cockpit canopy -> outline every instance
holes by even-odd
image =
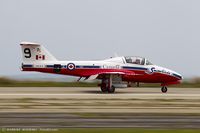
[[[154,65],[146,59],[141,57],[131,56],[127,56],[125,57],[126,63],[134,64],[143,65]]]

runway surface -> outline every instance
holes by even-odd
[[[169,88],[169,92],[166,94],[161,93],[159,88],[136,88],[118,89],[115,94],[102,94],[99,88],[89,88],[85,87],[81,88],[72,88],[68,87],[58,88],[52,88],[36,87],[32,88],[22,87],[4,87],[0,89],[0,128],[11,127],[48,127],[53,128],[76,127],[133,127],[156,128],[200,128],[200,88]]]
[[[1,113],[0,116],[1,120],[0,122],[1,128],[34,128],[86,128],[90,127],[94,128],[99,127],[121,127],[126,128],[124,127],[147,128],[167,128],[172,129],[176,128],[187,129],[199,129],[200,121],[200,116],[146,116],[131,115],[127,116],[118,116],[120,115],[105,117],[86,117],[69,114],[63,113],[56,114],[52,113]]]

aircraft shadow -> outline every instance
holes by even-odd
[[[108,93],[104,93],[98,90],[91,90],[87,91],[81,91],[82,93],[95,94],[110,94]],[[117,91],[113,94],[127,94],[131,92],[119,92]],[[111,92],[111,94],[112,94],[112,93]]]

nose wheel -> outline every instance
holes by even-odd
[[[161,89],[162,93],[166,93],[168,90],[166,86],[163,86]]]

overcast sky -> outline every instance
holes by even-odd
[[[172,69],[180,73],[185,77],[200,76],[200,0],[0,0],[0,59],[1,63],[0,76],[11,75],[19,75],[23,73],[19,69],[21,62],[21,50],[19,44],[22,41],[27,41],[38,42],[42,44],[57,58],[63,60],[86,60],[103,59],[111,57],[116,53],[119,55],[136,55],[145,57],[155,64]]]

